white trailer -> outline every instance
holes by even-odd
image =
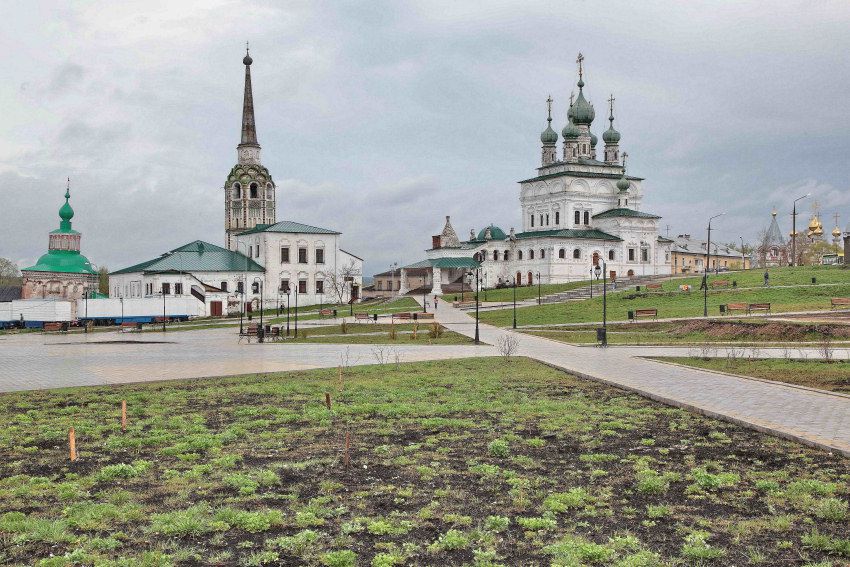
[[[79,320],[84,321],[90,320],[114,323],[129,322],[148,323],[160,320],[164,318],[171,321],[184,320],[205,315],[205,305],[194,297],[170,297],[166,296],[165,301],[160,297],[138,298],[115,298],[77,299],[77,315]]]
[[[47,322],[72,322],[72,302],[66,300],[44,299],[28,299],[11,301],[9,311],[0,310],[4,319],[8,313],[9,321],[13,324],[23,322],[25,327],[40,328]]]

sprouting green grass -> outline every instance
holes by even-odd
[[[341,381],[336,369],[225,378],[0,394],[0,521],[0,562],[24,565],[256,565],[295,564],[336,566],[451,565],[619,565],[710,564],[749,556],[767,564],[841,562],[850,557],[846,533],[850,467],[845,459],[656,403],[625,392],[573,377],[528,359],[479,359],[345,368]],[[79,460],[68,462],[67,430],[75,426]],[[129,427],[123,434],[118,420],[121,399],[128,401]],[[332,410],[324,405],[324,393],[332,393]]]

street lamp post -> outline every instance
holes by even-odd
[[[290,335],[290,288],[287,284],[285,291],[287,299],[286,312],[287,316],[286,325],[286,336],[289,337]]]
[[[513,284],[513,329],[517,329],[516,303],[516,291],[517,283],[515,278]]]
[[[87,334],[88,330],[88,319],[87,310],[89,291],[89,286],[87,283],[85,286],[84,284],[85,302],[85,317],[86,321],[85,326],[85,331]]]
[[[742,262],[741,266],[741,270],[746,270],[745,255],[743,238],[744,237],[740,236],[739,237],[741,244]]]
[[[796,224],[796,215],[797,217],[796,204],[797,202],[810,196],[812,193],[808,193],[798,198],[793,201],[792,220],[792,261],[791,263],[792,267],[797,265],[796,250],[796,241],[797,237]]]
[[[594,298],[593,297],[593,266],[591,266],[590,269],[590,280],[589,284],[590,292],[590,299]]]
[[[487,302],[487,281],[488,277],[486,271],[483,275],[483,289],[485,297],[484,296],[484,301]]]
[[[606,275],[607,267],[604,260],[601,260],[602,264],[601,267],[598,263],[592,270],[598,282],[600,275],[602,276],[603,288],[603,323],[601,337],[601,346],[606,347],[607,345],[607,286]]]
[[[294,331],[296,340],[298,336],[298,301],[299,289],[296,287],[294,294],[295,303],[294,310],[295,311],[294,316]]]
[[[242,290],[237,289],[237,293],[240,298],[240,312],[239,310],[240,318],[240,335],[244,335],[243,317],[244,295],[244,285]]]
[[[161,289],[161,293],[163,300],[163,304],[162,331],[166,333],[166,296],[165,289],[163,286]]]
[[[263,323],[264,299],[264,289],[263,281],[259,278],[255,278],[254,283],[258,285],[259,290],[260,294],[260,321],[258,335],[258,342],[260,343],[264,342],[264,335],[265,331]]]
[[[353,300],[354,302],[353,293],[353,284],[354,286],[353,279],[349,281],[350,287],[349,299],[350,311],[350,316],[353,317]],[[296,308],[297,306],[297,300],[296,302]]]
[[[707,300],[708,280],[710,256],[711,234],[711,221],[716,218],[725,215],[725,211],[709,218],[707,230],[707,237],[704,273],[703,281],[704,301],[704,317],[708,317]]]
[[[474,273],[470,270],[467,274],[467,277],[471,280],[469,281],[471,287],[473,275],[475,279],[475,298],[476,306],[475,329],[474,341],[477,346],[480,342],[479,327],[479,300],[480,278],[480,268],[475,268]]]
[[[537,275],[538,287],[538,305],[542,305],[541,284],[541,278],[539,270],[536,275]]]
[[[121,307],[121,322],[123,325],[124,321],[124,299],[125,298],[121,297],[119,299]]]

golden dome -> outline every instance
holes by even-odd
[[[814,235],[819,236],[823,235],[823,231],[824,232],[820,225],[813,231],[813,233]]]
[[[810,231],[814,231],[820,227],[820,223],[819,219],[815,216],[813,216],[809,223],[808,227]]]
[[[837,226],[833,229],[832,234],[832,236],[837,238],[841,236],[841,231],[839,227]]]

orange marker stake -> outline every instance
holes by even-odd
[[[122,400],[121,405],[121,427],[122,433],[126,431],[127,417],[126,407],[127,408],[126,400]]]
[[[72,426],[69,430],[69,437],[70,459],[73,463],[77,458],[75,438],[75,431]]]

